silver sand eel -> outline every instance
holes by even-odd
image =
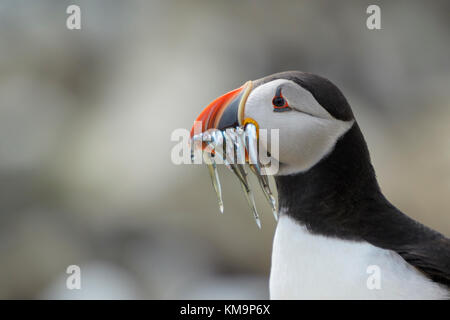
[[[278,213],[276,207],[276,201],[270,188],[269,181],[258,159],[257,138],[257,130],[255,124],[249,123],[244,127],[230,128],[225,131],[213,130],[208,130],[200,134],[193,137],[191,141],[191,159],[194,163],[194,143],[197,147],[204,142],[207,144],[207,149],[203,151],[203,159],[207,165],[214,189],[217,196],[220,210],[223,214],[223,203],[221,186],[218,174],[216,158],[222,162],[229,170],[235,174],[239,181],[258,227],[261,228],[261,222],[256,207],[254,197],[248,179],[248,174],[245,168],[246,158],[247,154],[250,170],[256,176],[260,186],[272,210],[274,216],[277,221]]]
[[[208,167],[213,186],[217,196],[220,211],[223,215],[224,210],[220,180],[218,175],[217,166],[215,161],[208,152],[203,152],[203,156],[204,160]]]
[[[272,209],[273,214],[276,221],[278,217],[276,206],[276,201],[270,189],[268,178],[263,171],[260,164],[258,159],[257,140],[257,133],[256,126],[250,123],[245,126],[245,132],[243,136],[246,141],[247,148],[249,157],[249,166],[252,171],[258,179],[262,190]]]
[[[261,229],[261,222],[257,211],[255,202],[253,194],[248,183],[247,174],[245,170],[244,164],[239,164],[229,163],[233,173],[237,176],[239,180],[247,201],[251,209],[257,225]],[[231,154],[234,158],[235,153],[234,150],[236,150],[236,153],[242,153],[241,148],[245,148],[237,142],[237,136],[234,131],[230,130],[222,132],[227,142],[227,154]],[[233,151],[228,152],[228,146]]]

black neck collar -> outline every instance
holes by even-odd
[[[366,220],[362,216],[368,207],[385,206],[389,204],[380,191],[370,159],[368,149],[358,125],[355,121],[352,128],[340,138],[332,152],[307,172],[284,176],[275,177],[278,191],[280,213],[290,216],[314,233],[348,239],[361,240],[361,219]]]

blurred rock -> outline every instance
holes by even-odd
[[[81,289],[75,289],[69,290],[66,286],[66,280],[69,274],[60,275],[47,286],[37,298],[44,299],[85,300],[112,299],[138,299],[142,298],[139,292],[138,286],[135,279],[128,273],[117,266],[104,261],[92,261],[80,266],[81,272]]]
[[[0,298],[178,298],[266,298],[272,240],[275,224],[262,193],[254,192],[264,229],[258,230],[234,177],[222,169],[225,215],[220,215],[206,168],[199,166],[177,166],[171,163],[170,152],[175,143],[169,140],[175,128],[189,128],[198,112],[213,99],[247,81],[290,68],[324,75],[339,86],[348,98],[367,140],[380,183],[389,199],[412,217],[449,235],[450,148],[448,144],[450,113],[450,82],[449,1],[378,1],[382,11],[382,31],[368,31],[365,25],[367,3],[350,1],[247,1],[242,3],[197,1],[109,1],[107,5],[100,2],[78,1],[82,11],[82,30],[68,31],[65,26],[67,2],[35,1],[24,5],[12,0],[0,3],[0,39],[3,44],[0,54],[0,249]],[[64,289],[65,267],[78,263],[83,269],[83,290],[76,292]]]

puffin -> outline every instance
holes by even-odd
[[[450,299],[450,239],[409,217],[389,202],[380,189],[365,140],[347,99],[339,89],[329,79],[310,73],[295,70],[273,74],[257,80],[247,82],[240,87],[216,99],[201,112],[197,120],[200,124],[200,133],[205,134],[213,130],[225,133],[229,129],[250,127],[257,130],[267,129],[268,134],[257,136],[260,152],[264,150],[279,169],[273,175],[276,185],[278,198],[276,211],[277,223],[273,241],[269,287],[270,299]],[[274,129],[278,132],[277,153],[270,153],[272,141],[271,134]],[[244,192],[247,185],[240,174]],[[246,164],[249,157],[246,151]]]

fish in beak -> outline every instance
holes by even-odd
[[[264,168],[261,164],[258,157],[258,141],[259,127],[257,121],[245,117],[245,105],[248,97],[253,87],[252,81],[247,81],[244,85],[223,95],[212,102],[203,110],[197,118],[191,130],[191,158],[193,162],[196,150],[201,151],[203,160],[208,167],[214,189],[217,195],[220,211],[224,211],[221,186],[216,164],[224,164],[238,179],[258,227],[261,228],[261,222],[257,211],[253,194],[248,181],[248,170],[246,170],[246,164],[257,178],[263,192],[271,207],[275,220],[279,216],[276,207],[276,201],[270,189],[268,177],[265,173]]]

